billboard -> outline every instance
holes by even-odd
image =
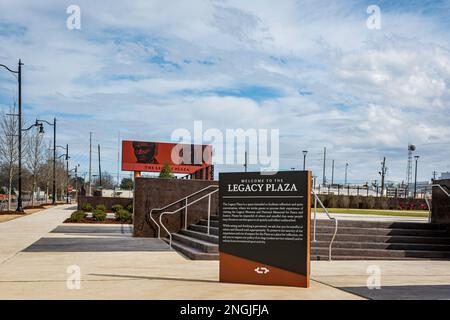
[[[311,177],[309,171],[291,171],[287,172],[279,172],[273,175],[262,175],[258,172],[248,173],[219,173],[219,231],[220,281],[224,282],[269,285],[279,285],[305,287],[309,287],[310,265],[310,207]]]
[[[212,145],[204,145],[184,144],[157,142],[131,141],[124,140],[122,143],[122,171],[129,171],[160,172],[166,163],[171,167],[173,173],[180,173],[191,174],[203,168],[210,166],[212,161]]]

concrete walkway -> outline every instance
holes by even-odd
[[[132,238],[129,227],[118,225],[96,225],[60,224],[72,213],[72,208],[61,206],[8,222],[0,225],[0,299],[258,299],[409,299],[450,299],[450,261],[312,261],[311,289],[289,287],[245,285],[220,283],[218,279],[218,261],[191,261],[173,251],[168,250],[166,245],[154,239]],[[380,270],[380,289],[369,289],[366,285],[372,270]],[[80,270],[80,289],[73,286],[74,270]]]
[[[70,215],[75,209],[75,205],[62,205],[38,212],[12,220],[0,223],[0,264],[9,259],[19,252],[27,247],[45,235],[69,217]]]

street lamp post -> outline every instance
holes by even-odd
[[[345,180],[344,185],[347,185],[347,174],[349,163],[346,163],[345,168]]]
[[[60,146],[55,146],[61,148],[65,148],[66,152],[65,154],[59,156],[59,158],[65,156],[66,164],[66,171],[67,175],[66,180],[66,202],[68,205],[69,201],[68,197],[69,191],[69,158],[68,148],[68,144],[66,144],[66,147]]]
[[[52,199],[52,204],[55,205],[56,203],[56,118],[53,119],[53,124],[45,120],[40,120],[38,118],[35,122],[40,124],[45,123],[51,126],[53,126],[53,180]]]
[[[417,168],[419,156],[417,155],[413,157],[415,158],[415,172],[414,189],[414,198],[416,198],[417,188]]]
[[[304,150],[302,151],[303,155],[303,161],[304,159],[303,164],[303,171],[305,171],[306,167],[306,156],[308,152],[307,150]]]
[[[18,67],[17,71],[9,69],[6,65],[0,64],[0,66],[4,68],[10,72],[18,75],[18,114],[12,116],[18,116],[18,190],[18,194],[17,207],[16,212],[23,212],[22,201],[22,178],[21,174],[22,154],[22,144],[21,146],[22,140],[22,94],[21,89],[22,85],[21,74],[22,76],[21,67],[23,64],[19,58]]]

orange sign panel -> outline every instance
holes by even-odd
[[[212,145],[206,145],[182,144],[172,143],[154,142],[132,141],[122,141],[122,170],[129,171],[160,172],[164,165],[168,164],[174,173],[184,173],[188,174],[193,173],[203,168],[211,165],[212,159]]]

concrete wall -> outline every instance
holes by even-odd
[[[431,219],[433,223],[439,223],[450,224],[450,199],[441,189],[437,187],[433,187],[432,196],[432,215]],[[443,180],[435,180],[434,183],[442,185],[446,189],[449,194],[450,192],[450,179]]]
[[[327,208],[339,208],[372,209],[381,209],[404,210],[427,210],[427,205],[424,199],[393,198],[366,196],[328,195],[319,195],[320,199]]]
[[[134,236],[141,237],[157,237],[157,227],[152,223],[146,222],[145,215],[153,208],[160,208],[207,186],[213,184],[218,184],[218,181],[189,180],[179,179],[160,179],[142,177],[136,178],[135,185],[134,222]],[[189,207],[188,212],[188,224],[196,223],[201,219],[207,219],[207,207],[208,199],[206,198]],[[170,232],[176,232],[182,228],[184,224],[184,213],[180,212],[172,215],[164,215],[163,222]],[[218,192],[212,196],[211,215],[218,215]],[[170,208],[172,210],[178,209],[182,205],[176,205]],[[154,214],[155,219],[159,221],[159,214]]]
[[[102,204],[106,206],[107,210],[111,210],[112,205],[119,204],[125,207],[133,202],[133,198],[124,198],[108,197],[86,196],[78,196],[78,209],[80,210],[83,206],[84,204],[89,203],[94,207],[97,205]]]

